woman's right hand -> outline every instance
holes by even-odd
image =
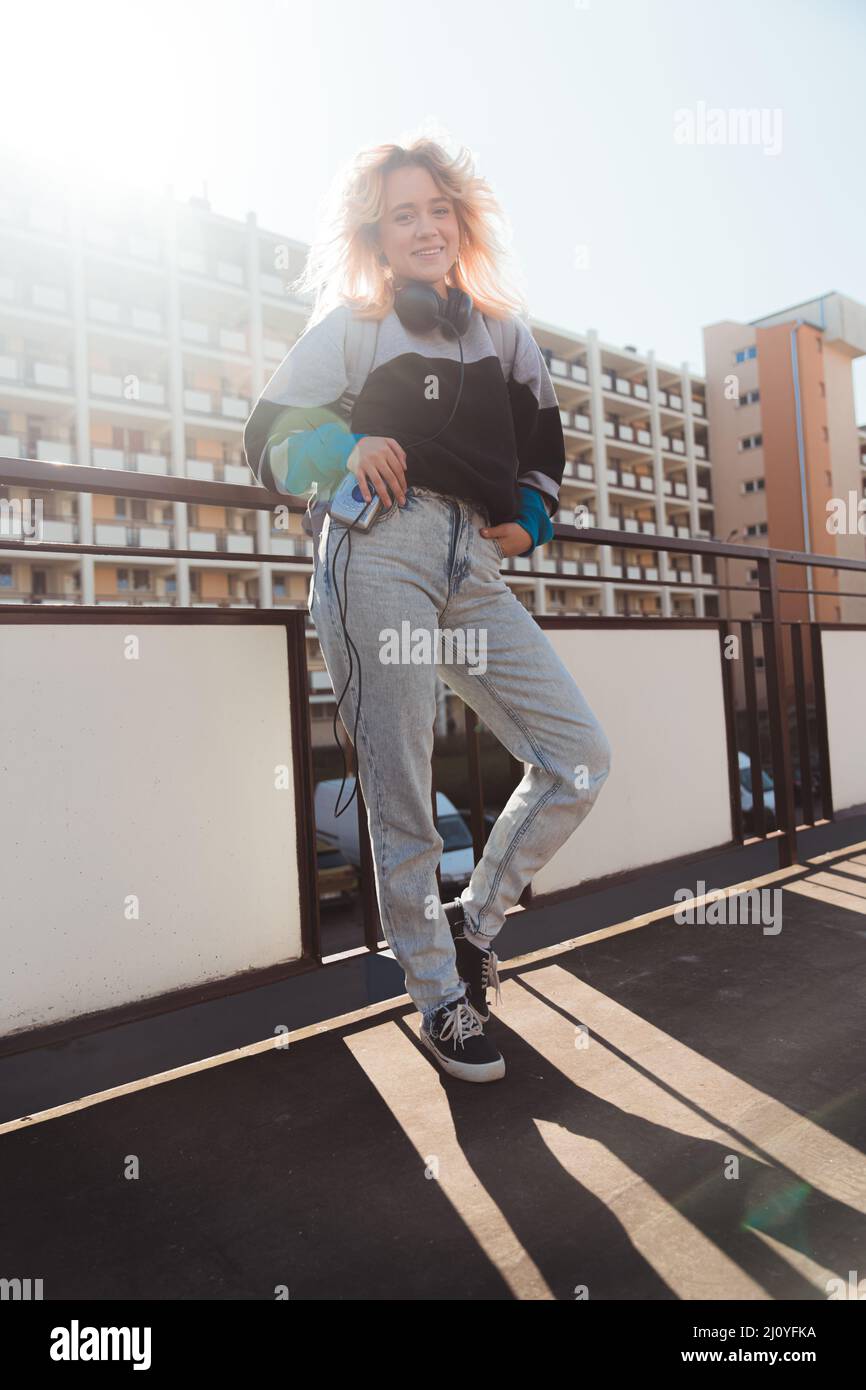
[[[406,466],[405,451],[395,439],[375,436],[364,436],[356,445],[349,457],[346,468],[357,477],[365,501],[370,502],[374,489],[387,509],[392,503],[386,487],[386,482],[404,505],[406,500],[405,474]]]

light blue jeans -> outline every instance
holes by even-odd
[[[444,843],[433,821],[431,756],[433,752],[437,673],[529,769],[500,814],[462,898],[468,935],[489,946],[525,887],[589,813],[609,772],[612,752],[605,733],[546,636],[500,575],[502,553],[498,543],[479,534],[488,514],[472,504],[422,487],[408,486],[406,505],[381,510],[367,533],[324,518],[316,540],[316,561],[307,604],[338,699],[346,684],[350,666],[331,569],[335,562],[340,598],[346,585],[346,626],[358,654],[339,714],[351,737],[354,732],[361,665],[361,709],[354,752],[367,813],[379,910],[385,938],[405,973],[407,992],[426,1019],[441,1005],[464,996],[449,924],[442,910],[435,876]]]

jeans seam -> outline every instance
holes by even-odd
[[[379,779],[375,772],[371,746],[366,729],[361,702],[350,680],[349,688],[352,692],[355,702],[358,720],[358,729],[364,744],[370,768],[375,797],[377,822],[382,846],[382,873],[384,878],[386,874],[388,841],[387,828],[381,809]],[[339,597],[336,587],[340,577],[335,576],[335,589],[328,592],[328,615],[347,664],[347,670],[351,671],[352,662],[339,612]],[[360,791],[360,769],[356,755],[356,796]],[[386,940],[392,927],[389,903],[386,910],[387,923]],[[332,597],[336,597],[338,608],[337,621],[334,620]],[[387,898],[387,894],[383,894],[383,898]]]
[[[452,588],[454,561],[462,523],[462,511],[459,503],[449,499],[449,507],[454,509],[451,522],[451,531],[449,541],[449,550],[447,567],[448,571],[448,589],[445,604],[438,616],[439,623],[443,622],[452,597]]]
[[[382,813],[380,778],[376,772],[361,706],[358,712],[358,730],[365,747],[371,772],[371,780],[374,790],[377,827],[382,848],[381,854],[383,882],[387,875],[387,858],[388,842],[387,823]],[[328,590],[328,615],[347,664],[347,668],[352,667],[341,619],[339,615],[339,576],[335,576],[334,588]],[[397,938],[392,929],[393,925],[387,892],[383,892],[382,897],[385,907],[379,902],[380,915],[387,919],[382,924],[389,947],[393,950],[391,942]],[[433,1005],[422,1005],[422,1012],[429,1016],[444,1003],[453,1001],[441,1000]],[[332,598],[336,598],[338,607],[337,622],[334,622]],[[356,788],[360,791],[360,770],[356,767]],[[351,681],[349,687],[356,699],[356,709],[359,704],[354,686]],[[466,998],[464,985],[463,993],[456,998]]]
[[[479,674],[478,679],[516,725],[525,735],[530,746],[536,754],[540,764],[554,779],[553,785],[543,795],[524,819],[516,834],[510,840],[495,872],[489,893],[478,914],[475,934],[486,940],[484,933],[479,930],[482,917],[495,895],[508,864],[523,836],[533,823],[539,813],[563,783],[550,765],[525,724],[508,702],[498,693],[489,678],[484,674]]]
[[[553,784],[539,799],[524,819],[516,834],[512,838],[500,860],[487,898],[480,909],[476,921],[477,929],[475,934],[485,940],[490,939],[480,929],[481,920],[490,903],[495,896],[502,878],[509,863],[521,840],[540,812],[562,784],[562,778],[556,778]]]

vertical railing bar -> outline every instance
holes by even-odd
[[[801,775],[803,823],[810,825],[814,824],[814,813],[811,780],[811,755],[806,698],[804,659],[800,623],[791,623],[791,635],[795,688],[795,702],[798,748]]]
[[[779,603],[777,561],[772,557],[767,560],[758,560],[759,576],[762,588],[766,580],[766,591],[761,594],[762,623],[764,631],[764,653],[767,682],[768,716],[772,748],[777,826],[782,832],[778,842],[779,868],[789,867],[797,863],[797,841],[794,809],[784,667],[783,632]]]
[[[758,714],[754,642],[751,619],[740,619],[744,667],[744,685],[746,698],[748,739],[752,790],[753,832],[758,837],[764,838],[767,832],[764,802]]]
[[[816,725],[821,776],[821,794],[822,818],[831,821],[835,819],[830,768],[829,742],[821,624],[816,622],[811,625],[812,652],[815,696]]]
[[[734,839],[739,843],[743,843],[744,835],[736,728],[735,707],[731,661],[726,657],[725,648],[727,639],[731,636],[729,623],[725,620],[719,620],[720,655],[722,670],[722,683],[729,780],[729,789]]]
[[[477,864],[483,854],[486,841],[484,814],[484,800],[480,756],[479,721],[477,712],[464,702],[464,722],[466,745],[467,768],[470,794],[470,812],[474,859]]]

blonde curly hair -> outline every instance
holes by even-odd
[[[327,195],[322,231],[310,247],[303,272],[288,288],[300,296],[312,295],[315,303],[305,332],[339,304],[349,304],[360,318],[381,320],[394,305],[394,288],[391,270],[381,263],[376,239],[378,224],[385,212],[385,177],[395,169],[416,166],[427,168],[440,191],[452,198],[460,231],[459,254],[445,281],[468,292],[477,310],[495,318],[527,315],[526,298],[516,286],[512,263],[510,226],[487,180],[476,174],[473,153],[464,146],[452,157],[440,141],[421,134],[405,145],[384,144],[362,149],[338,173]]]

